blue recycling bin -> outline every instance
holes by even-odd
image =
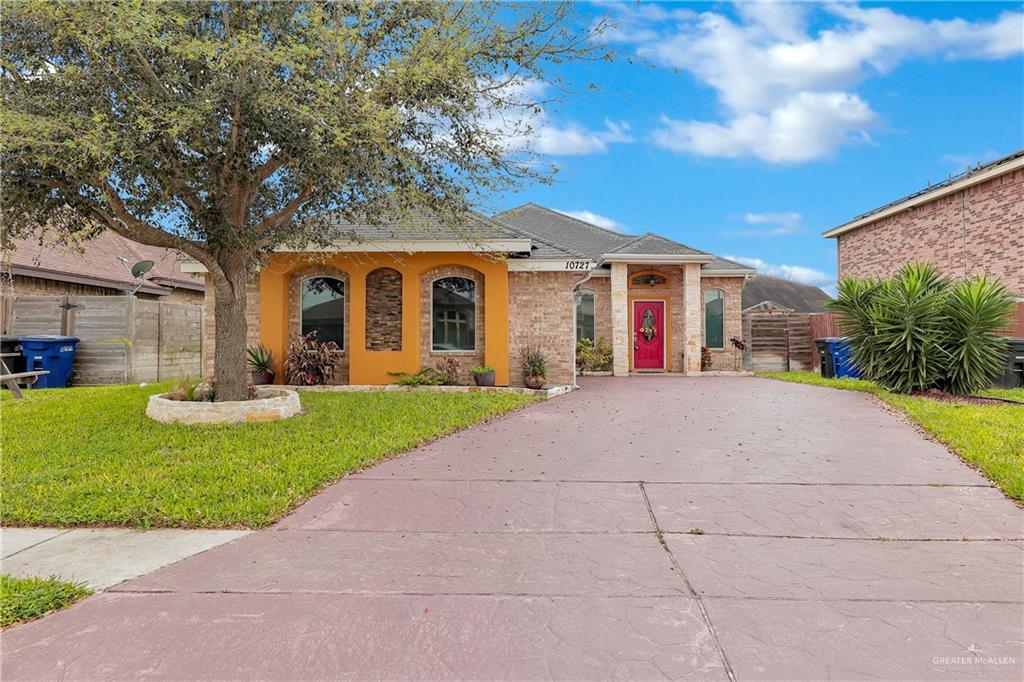
[[[846,337],[829,337],[824,340],[829,350],[834,368],[834,376],[837,378],[860,378],[859,370],[856,365],[853,358],[849,339]]]
[[[46,370],[50,373],[38,377],[32,388],[62,388],[67,386],[71,378],[73,361],[79,339],[75,337],[54,335],[33,335],[19,337],[27,371]]]

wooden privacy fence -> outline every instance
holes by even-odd
[[[80,339],[73,365],[72,384],[83,385],[129,383],[177,378],[185,375],[200,376],[202,371],[202,305],[142,300],[126,296],[52,296],[15,294],[2,297],[3,333],[12,335],[53,334],[75,336]]]
[[[756,372],[799,371],[809,371],[814,368],[815,358],[814,346],[810,331],[807,313],[745,313],[743,319],[745,336],[749,341],[749,368]]]

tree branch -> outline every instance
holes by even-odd
[[[305,185],[296,197],[278,211],[255,226],[254,231],[258,234],[264,234],[269,231],[281,226],[291,218],[299,208],[311,198],[314,192],[312,185]]]

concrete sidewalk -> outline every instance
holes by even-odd
[[[1024,513],[989,482],[866,395],[751,377],[582,379],[583,389],[444,438],[340,481],[274,526],[129,581],[46,618],[4,632],[2,678],[249,680],[390,679],[630,680],[1023,679],[1024,662]]]
[[[83,582],[94,590],[102,590],[246,535],[251,531],[166,529],[146,531],[109,528],[97,529],[1,528],[0,533],[1,563],[3,573],[21,577],[47,577],[54,575],[71,582]]]

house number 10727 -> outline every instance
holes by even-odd
[[[590,265],[589,261],[566,261],[566,270],[588,270]]]

